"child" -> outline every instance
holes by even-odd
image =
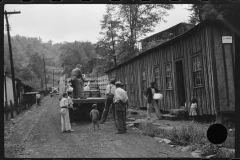
[[[69,114],[70,122],[71,126],[73,122],[73,105],[72,96],[72,92],[70,91],[68,91],[68,100]]]
[[[95,130],[95,125],[97,125],[99,131],[99,113],[97,109],[97,105],[95,104],[93,104],[92,107],[93,108],[91,112],[90,111],[90,116],[92,119],[93,126],[93,130]]]
[[[68,101],[67,97],[68,97],[67,93],[63,93],[63,97],[60,102],[60,106],[61,108],[60,112],[61,116],[61,126],[62,132],[72,132],[70,123],[69,118],[68,105]]]
[[[194,121],[194,120],[197,115],[197,110],[196,112],[197,106],[197,100],[196,99],[192,99],[191,102],[190,111],[189,116],[190,114],[190,119]]]

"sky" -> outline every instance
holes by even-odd
[[[60,4],[56,5],[52,4],[48,5],[42,4],[35,5],[33,4],[23,5],[7,4],[4,9],[9,12],[12,11],[20,11],[20,14],[14,14],[9,16],[9,23],[11,27],[11,31],[10,32],[11,36],[19,35],[29,37],[41,37],[43,42],[47,42],[51,39],[55,43],[69,42],[80,41],[88,41],[93,43],[97,42],[100,35],[99,33],[101,30],[100,22],[103,18],[103,14],[105,13],[106,5],[104,4]],[[164,30],[181,22],[187,22],[189,18],[190,12],[185,9],[189,5],[181,5],[177,4],[173,10],[167,11],[169,15],[165,18],[168,22],[162,22],[155,27],[155,31],[146,35],[149,36]],[[3,31],[6,33],[6,30]]]

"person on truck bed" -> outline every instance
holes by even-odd
[[[102,124],[106,121],[108,114],[110,106],[112,105],[112,109],[114,121],[115,123],[115,110],[113,102],[113,99],[116,88],[115,84],[116,80],[115,79],[111,79],[110,82],[110,84],[106,86],[106,92],[105,92],[107,100],[106,103],[104,110],[101,117],[100,124]]]
[[[81,69],[81,65],[79,64],[77,64],[75,69],[72,70],[71,75],[71,81],[73,89],[73,98],[75,99],[82,98],[80,99],[85,99],[83,89],[84,79],[82,75]]]

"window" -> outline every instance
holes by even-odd
[[[194,85],[195,87],[202,86],[202,77],[201,68],[200,57],[199,55],[194,57],[193,56],[192,61],[193,73]]]
[[[124,88],[126,92],[127,90],[127,76],[125,76],[125,85]]]
[[[144,69],[142,72],[142,90],[144,90],[145,92],[146,88],[146,73]]]
[[[130,77],[130,91],[133,92],[134,92],[133,83],[133,74],[131,74]]]
[[[168,89],[172,89],[172,84],[171,71],[171,66],[172,65],[169,64],[165,65],[165,67],[166,71],[165,69],[166,73],[166,86],[167,84],[166,88]]]
[[[159,67],[154,67],[154,72],[155,84],[158,89],[160,87],[159,82],[160,75],[159,72]]]

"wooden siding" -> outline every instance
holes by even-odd
[[[127,76],[127,89],[130,102],[132,106],[145,107],[147,106],[147,101],[144,97],[145,92],[142,88],[142,71],[146,71],[146,79],[147,87],[149,87],[151,82],[155,80],[154,73],[154,67],[158,67],[160,76],[158,89],[163,93],[163,99],[159,101],[160,110],[168,110],[180,107],[178,94],[177,75],[176,63],[182,60],[184,90],[187,108],[190,109],[190,100],[195,97],[198,101],[198,113],[201,115],[215,115],[216,113],[234,111],[235,96],[234,91],[234,64],[235,56],[234,49],[235,45],[234,34],[232,31],[223,25],[216,25],[203,25],[203,27],[199,28],[190,34],[183,35],[178,39],[156,47],[142,56],[119,67],[109,72],[109,76],[112,75],[112,72],[116,71],[118,79],[125,83],[125,76]],[[200,56],[202,82],[202,86],[196,87],[194,86],[194,82],[192,64],[192,58],[198,55]],[[170,64],[171,66],[172,89],[167,89],[166,74],[166,64]],[[222,44],[222,36],[233,36],[233,44]],[[133,88],[134,86],[134,91],[130,92],[130,75],[133,75],[134,79]]]

